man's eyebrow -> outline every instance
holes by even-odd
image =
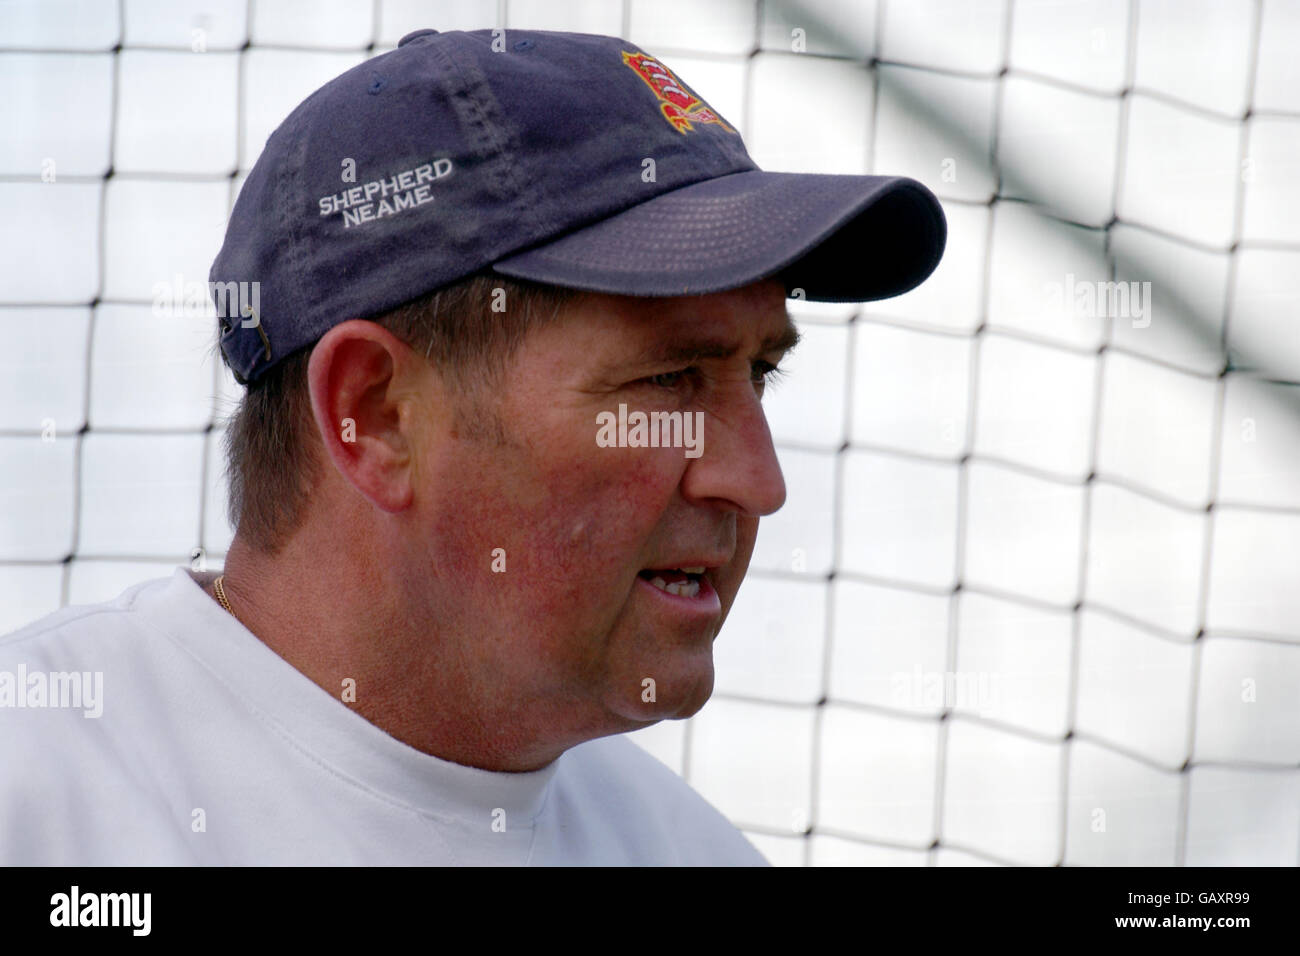
[[[762,343],[761,351],[765,352],[778,351],[784,353],[793,350],[798,344],[802,337],[788,311],[785,313],[786,325],[777,333],[764,339]]]
[[[736,355],[740,345],[732,340],[717,339],[707,335],[693,336],[687,335],[668,341],[657,342],[640,353],[634,361],[639,364],[682,362],[691,362],[703,359],[726,359]],[[787,311],[785,325],[781,330],[764,337],[759,346],[759,353],[787,352],[793,349],[802,338]]]

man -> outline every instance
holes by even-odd
[[[765,862],[736,829],[672,773],[618,734],[698,712],[713,690],[712,646],[748,567],[760,517],[779,509],[786,494],[761,405],[764,382],[798,338],[784,308],[787,296],[849,301],[893,296],[923,281],[940,259],[946,227],[935,197],[910,179],[759,172],[734,129],[659,61],[618,38],[544,32],[423,32],[317,90],[275,131],[241,191],[211,276],[224,358],[248,394],[227,431],[234,535],[222,575],[177,570],[102,605],[65,609],[0,641],[0,672],[24,673],[25,707],[0,710],[0,768],[0,811],[0,859],[7,863],[432,864],[752,864]],[[99,714],[65,705],[70,674],[80,677]]]

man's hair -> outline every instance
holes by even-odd
[[[276,555],[305,519],[307,501],[319,478],[323,461],[307,384],[307,369],[313,345],[291,354],[251,385],[227,424],[224,440],[227,463],[229,520],[243,541],[267,555]],[[499,385],[507,364],[529,331],[555,320],[564,305],[581,296],[579,291],[527,282],[483,272],[415,298],[386,313],[370,318],[429,360],[455,392],[476,406],[484,392]]]

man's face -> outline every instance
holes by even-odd
[[[416,488],[417,566],[428,570],[416,580],[444,648],[451,650],[470,691],[493,695],[492,708],[550,714],[557,735],[598,736],[668,717],[689,717],[705,703],[713,688],[712,644],[738,592],[754,547],[759,517],[781,508],[786,492],[760,402],[765,378],[794,340],[780,283],[764,282],[721,294],[665,299],[591,295],[567,307],[558,321],[530,333],[508,365],[498,394],[485,396],[496,411],[458,422],[446,415],[421,453]],[[680,413],[679,421],[703,432],[672,432],[699,443],[690,447],[636,447],[618,444],[620,405],[633,426],[636,413]],[[672,569],[705,567],[674,594],[653,582],[673,583]]]

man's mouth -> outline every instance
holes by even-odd
[[[687,597],[695,597],[700,593],[701,579],[706,569],[703,565],[694,567],[663,569],[646,569],[639,572],[639,576],[649,582],[652,586],[672,594]]]

